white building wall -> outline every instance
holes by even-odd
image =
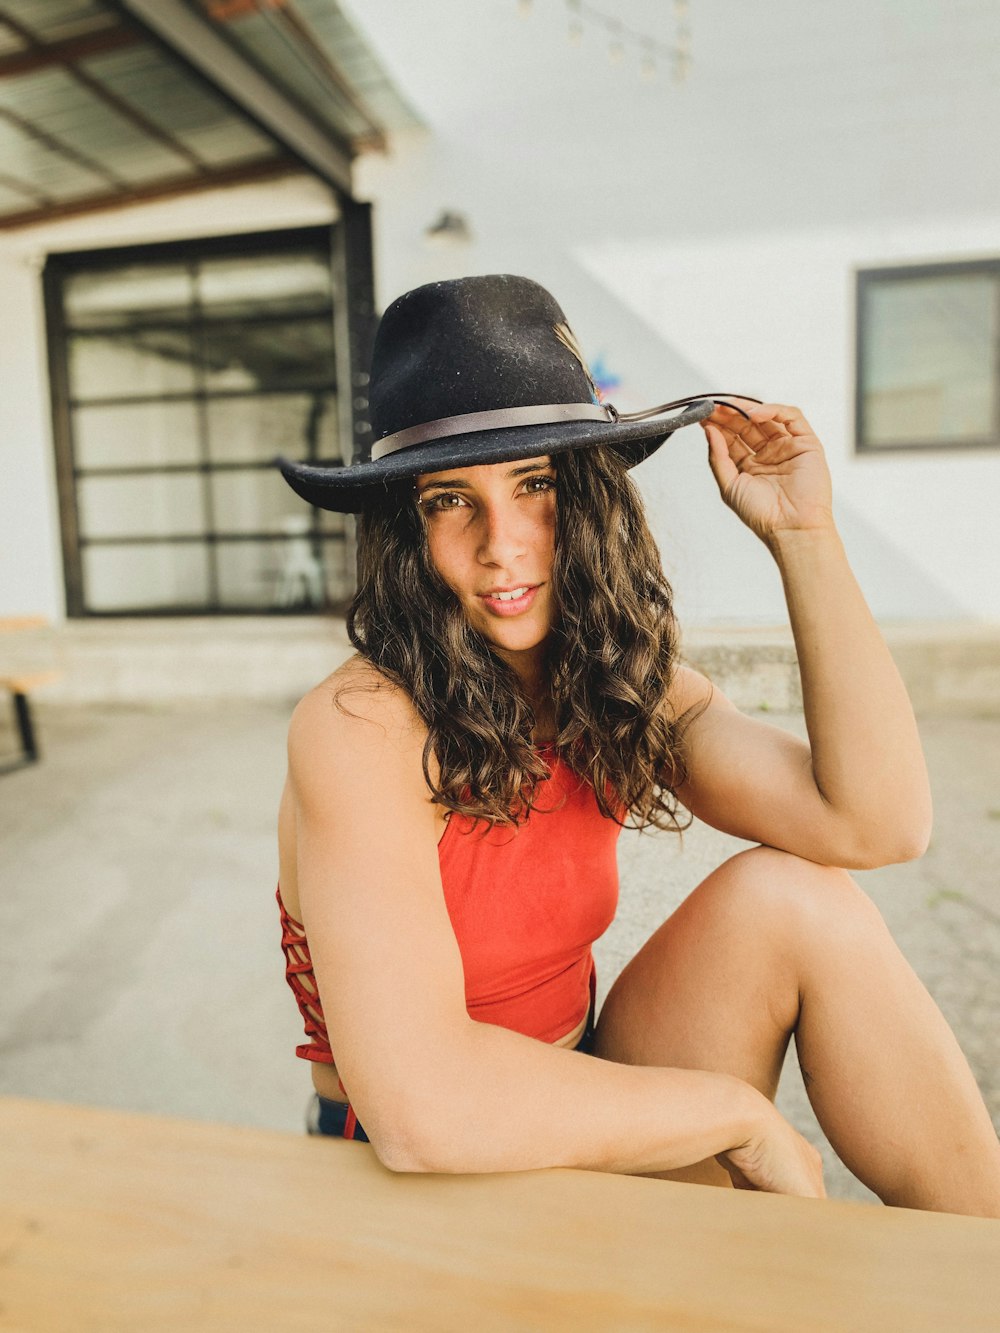
[[[285,178],[81,216],[0,235],[0,581],[0,615],[41,613],[58,622],[65,613],[65,603],[40,271],[48,253],[327,224],[337,219],[334,195],[313,177],[297,174]]]
[[[4,309],[0,321],[0,615],[41,613],[54,620],[62,616],[64,605],[61,553],[45,357],[45,341],[41,294],[40,266],[33,254],[12,252],[0,248],[0,290]]]

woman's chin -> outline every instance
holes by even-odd
[[[510,623],[499,625],[494,624],[480,628],[483,635],[500,654],[521,654],[530,653],[542,647],[548,638],[549,626],[528,623],[521,625]]]

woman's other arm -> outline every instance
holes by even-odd
[[[338,1071],[379,1158],[391,1169],[406,1171],[488,1172],[559,1166],[626,1172],[664,1171],[730,1152],[729,1163],[757,1187],[810,1196],[823,1193],[816,1154],[759,1092],[736,1078],[714,1073],[615,1064],[469,1019],[466,1009],[462,962],[446,908],[438,866],[435,820],[420,767],[424,730],[405,696],[383,684],[378,692],[352,691],[345,700],[355,717],[338,710],[327,687],[314,691],[296,708],[289,734],[290,777],[295,801],[299,898]]]
[[[778,532],[767,542],[781,573],[799,663],[805,721],[810,741],[815,782],[826,801],[852,825],[862,846],[895,860],[911,859],[927,850],[933,819],[929,778],[914,713],[906,688],[848,562],[839,533],[832,523],[828,529]]]
[[[748,419],[721,404],[702,424],[708,439],[710,464],[724,500],[773,553],[781,575],[798,657],[808,741],[741,711],[699,672],[679,665],[668,688],[667,711],[673,719],[696,707],[697,713],[684,729],[687,774],[675,793],[695,817],[735,837],[775,847],[822,864],[862,870],[918,857],[925,852],[933,821],[930,788],[916,723],[905,687],[851,569],[832,517],[832,488],[823,449],[798,409],[771,404],[751,408]]]

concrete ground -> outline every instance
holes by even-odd
[[[292,1054],[303,1030],[284,978],[276,902],[275,812],[284,774],[285,705],[247,701],[206,707],[37,706],[44,762],[0,779],[0,1092],[292,1130],[301,1130],[310,1084],[307,1067]],[[952,1024],[998,1124],[1000,1119],[1000,719],[929,715],[920,722],[934,788],[936,822],[932,845],[922,860],[855,874],[881,909],[900,945]],[[697,823],[683,836],[622,834],[620,916],[596,948],[603,996],[618,971],[660,921],[719,863],[747,844]],[[827,1155],[829,1193],[858,1199],[873,1198],[832,1156],[813,1117],[791,1054],[778,1105]],[[770,721],[804,736],[801,713],[767,713]],[[13,748],[13,735],[0,724],[0,752]]]

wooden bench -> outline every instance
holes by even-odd
[[[40,754],[29,697],[33,691],[61,677],[62,672],[56,669],[29,671],[16,670],[8,673],[0,673],[0,685],[12,695],[15,725],[20,743],[20,752],[15,759],[0,762],[0,774],[11,772],[38,761]],[[0,635],[45,628],[48,623],[44,616],[24,615],[11,617],[0,617]]]

